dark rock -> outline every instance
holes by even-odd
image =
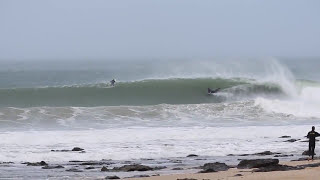
[[[185,157],[198,157],[198,155],[194,154],[190,154]]]
[[[241,174],[238,174],[234,175],[235,177],[240,176],[244,176]]]
[[[132,171],[149,171],[154,169],[148,166],[136,164],[134,165],[126,165],[119,167],[115,167],[114,166],[113,171],[123,171],[127,172]]]
[[[101,171],[109,171],[111,170],[106,167],[104,165],[101,169]]]
[[[108,176],[106,177],[104,178],[106,179],[121,179],[117,176]]]
[[[198,173],[201,173],[216,172],[221,171],[225,171],[229,169],[229,165],[228,167],[225,163],[214,162],[216,163],[207,163],[205,164],[200,168],[204,169]]]
[[[84,161],[72,160],[73,161],[68,161],[74,163],[79,163],[86,162],[88,161]]]
[[[237,167],[239,169],[245,169],[258,168],[267,166],[271,165],[275,165],[279,163],[279,160],[277,159],[253,159],[249,160],[241,160]]]
[[[125,161],[123,162],[121,163],[123,164],[132,164],[132,161]]]
[[[68,161],[71,162],[69,165],[109,165],[114,164],[113,162],[99,161]]]
[[[153,174],[155,175],[151,175],[154,176],[160,176],[160,174]]]
[[[84,169],[95,169],[95,167],[89,166],[91,167],[87,167]]]
[[[46,162],[42,161],[41,162],[31,163],[27,162],[27,166],[47,166],[48,164]]]
[[[280,154],[278,153],[274,153],[270,151],[263,151],[265,152],[255,153],[252,155],[259,155],[260,156],[267,155]]]
[[[291,155],[276,155],[273,157],[286,157],[293,156],[293,154],[289,154]]]
[[[0,164],[14,164],[14,162],[0,162]]]
[[[291,139],[284,141],[285,142],[295,142],[301,140],[299,139]]]
[[[190,178],[185,178],[181,179],[176,179],[179,180],[196,180],[198,179]]]
[[[253,154],[240,154],[238,155],[233,155],[236,156],[249,156]]]
[[[70,168],[72,169],[68,169],[65,171],[72,172],[82,172],[84,171],[74,168]]]
[[[51,152],[70,152],[72,150],[51,150]]]
[[[270,155],[279,154],[281,153],[276,153],[269,151],[263,151],[265,152],[261,152],[252,154],[241,154],[237,155],[233,154],[229,154],[226,156],[253,156],[251,155],[257,156],[261,156]]]
[[[302,155],[307,155],[308,156],[312,153],[309,153],[309,150],[307,150],[303,152]],[[316,155],[316,153],[313,154]]]
[[[74,151],[83,151],[84,149],[77,147],[75,147],[71,150]]]
[[[320,165],[320,163],[313,163],[311,164],[300,165],[296,167],[302,168],[313,167],[319,167]]]
[[[174,168],[171,170],[183,170],[183,168],[182,168],[176,167],[178,168]]]
[[[253,170],[253,172],[263,172],[278,171],[284,171],[295,170],[304,169],[300,167],[298,167],[283,165],[275,164],[277,165],[271,165],[263,167],[258,168],[260,169]]]
[[[59,165],[55,166],[51,166],[47,165],[47,166],[42,167],[42,169],[54,169],[65,168],[63,166]]]
[[[135,175],[129,178],[138,178],[147,177],[151,177],[148,175]]]
[[[104,165],[105,164],[110,165],[110,164],[106,162],[94,161],[86,161],[88,162],[83,162],[79,164],[82,165]]]
[[[152,161],[156,159],[146,158],[141,158],[141,160],[143,160]]]
[[[258,169],[253,170],[253,172],[263,172],[278,171],[282,171],[299,170],[304,169],[308,167],[319,167],[320,165],[320,163],[310,163],[312,164],[307,164],[295,166],[279,165],[280,164],[265,166],[266,167],[261,167]]]
[[[159,170],[167,168],[166,166],[157,166],[152,169],[154,170]]]
[[[280,136],[282,137],[278,137],[281,138],[291,138],[291,136]]]

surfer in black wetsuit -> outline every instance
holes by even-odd
[[[208,94],[218,93],[216,92],[220,91],[221,88],[216,88],[218,89],[213,90],[209,88],[208,89]]]
[[[311,155],[313,161],[314,156],[315,144],[316,139],[315,138],[319,136],[320,136],[320,134],[319,133],[315,131],[315,127],[313,125],[312,127],[312,131],[309,132],[307,136],[308,139],[309,137],[309,159]]]
[[[114,80],[116,79],[112,79],[110,82],[112,87],[113,86],[114,86],[116,81]]]

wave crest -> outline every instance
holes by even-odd
[[[152,80],[147,80],[131,82],[118,82],[115,87],[103,83],[95,84],[79,85],[55,87],[31,88],[7,89],[0,89],[0,97],[2,100],[0,106],[5,107],[23,107],[46,106],[85,106],[83,107],[97,106],[139,105],[174,104],[187,104],[210,103],[216,103],[260,96],[279,96],[285,94],[280,85],[268,82],[260,83],[254,80],[237,78],[228,79],[218,78],[214,79],[206,78],[200,78],[196,79],[174,79]],[[221,88],[222,91],[213,96],[207,96],[207,87],[212,88]]]

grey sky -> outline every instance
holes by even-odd
[[[157,58],[236,56],[320,56],[320,0],[314,0],[241,0],[202,1],[176,0],[116,0],[112,1],[102,0],[27,0],[0,0],[0,60],[21,59],[83,59],[94,58],[98,59],[111,58]]]

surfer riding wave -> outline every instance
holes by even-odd
[[[218,89],[213,90],[209,88],[208,89],[208,94],[213,94],[218,92],[218,90],[219,92],[221,88],[216,88]]]

